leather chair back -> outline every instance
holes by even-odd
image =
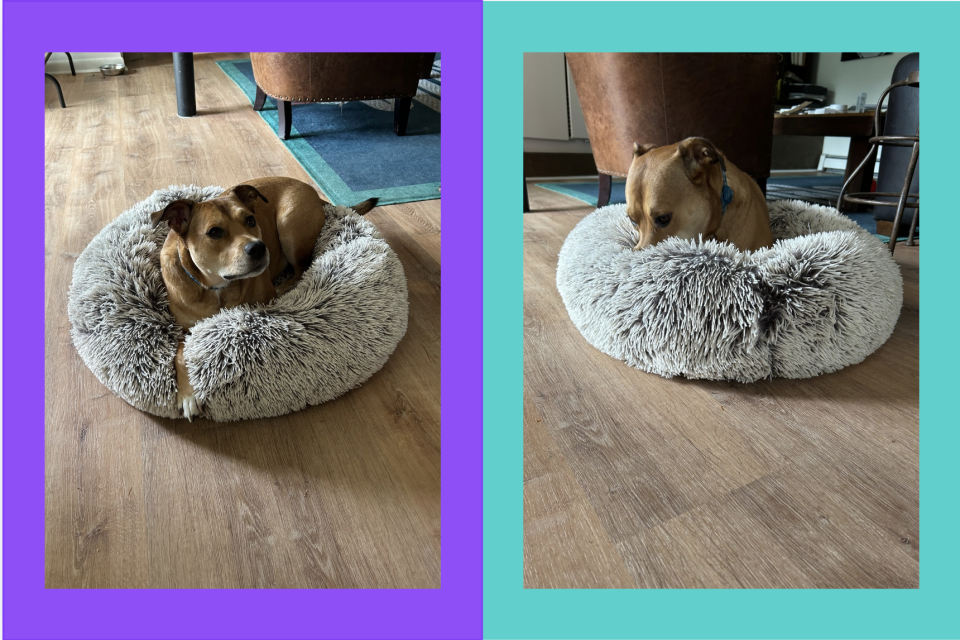
[[[676,53],[566,53],[583,112],[593,153],[599,173],[625,177],[633,157],[633,143],[671,144],[691,136],[707,137],[738,167],[763,184],[770,174],[778,54]]]
[[[434,53],[250,53],[255,79],[259,87],[270,97],[293,102],[333,102],[357,100],[385,99],[415,96],[420,79],[426,69],[428,74],[434,57]]]

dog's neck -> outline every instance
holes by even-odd
[[[178,241],[177,246],[177,252],[178,260],[183,271],[194,283],[204,289],[218,293],[231,284],[230,281],[224,284],[216,287],[205,284],[199,279],[203,277],[196,265],[193,261],[188,249],[186,252],[189,262],[184,260],[183,253],[182,241]],[[190,272],[191,267],[197,271],[197,276]]]

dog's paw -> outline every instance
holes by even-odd
[[[200,415],[202,407],[193,394],[186,396],[178,395],[178,403],[182,410],[183,415],[192,423],[192,418]]]

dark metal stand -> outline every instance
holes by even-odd
[[[177,112],[179,117],[191,117],[197,115],[196,107],[193,53],[173,53],[173,63],[177,102]]]
[[[523,213],[527,213],[530,212],[530,208],[528,194],[527,184],[526,179],[524,174],[523,187]]]
[[[892,89],[903,86],[919,87],[919,71],[914,71],[905,79],[891,84],[881,95],[877,105],[875,128],[877,135],[869,139],[870,149],[861,163],[846,180],[841,190],[837,207],[838,211],[842,211],[844,205],[849,203],[878,206],[897,207],[888,245],[892,254],[896,244],[903,213],[905,208],[915,209],[908,233],[907,245],[912,245],[919,212],[919,194],[910,194],[909,190],[915,171],[919,155],[919,129],[916,136],[901,136],[881,135],[880,112],[884,99]],[[863,168],[875,155],[879,145],[904,146],[912,146],[911,157],[907,168],[904,185],[900,193],[890,192],[848,192],[848,188]],[[876,199],[880,197],[898,197],[897,202]],[[913,198],[917,202],[909,202]]]
[[[606,206],[609,203],[612,189],[612,176],[607,174],[599,174],[599,187],[598,202],[597,204],[598,208]]]
[[[66,108],[61,85],[54,76],[45,72],[45,76],[53,82],[58,93],[58,96],[61,108]],[[72,76],[76,76],[75,67],[71,54],[68,52],[64,52],[68,59]],[[48,52],[45,57],[45,65],[46,62],[52,54]]]
[[[60,104],[62,108],[66,108],[66,107],[61,87],[59,83],[54,76],[48,73],[44,73],[46,77],[53,81],[57,90]]]
[[[406,132],[410,109],[412,101],[412,97],[402,97],[394,99],[394,127],[396,136],[404,136]]]

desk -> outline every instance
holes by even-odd
[[[791,115],[774,114],[773,135],[801,135],[850,137],[850,143],[844,177],[845,182],[870,151],[869,139],[873,134],[875,112],[857,113]],[[870,192],[876,158],[875,153],[865,166],[859,177],[853,182],[849,191],[854,192]],[[848,205],[850,211],[862,211],[862,205]],[[885,116],[881,114],[881,128]]]

